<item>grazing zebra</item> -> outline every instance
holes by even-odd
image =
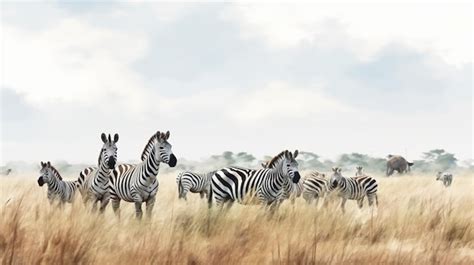
[[[305,177],[303,184],[304,188],[303,193],[303,197],[308,204],[312,203],[314,199],[317,205],[320,198],[324,198],[328,192],[328,182],[324,173],[320,173],[316,171]]]
[[[236,167],[228,167],[217,171],[211,178],[211,187],[209,199],[209,207],[211,207],[214,200],[218,207],[222,207],[225,202],[229,202],[228,208],[235,201],[243,204],[254,203],[264,203],[272,206],[272,209],[281,202],[284,190],[284,186],[289,182],[298,183],[300,176],[298,169],[298,164],[295,159],[299,151],[295,151],[294,155],[287,150],[277,155],[268,163],[268,167],[263,169],[247,169]],[[253,197],[257,200],[252,200]]]
[[[151,217],[159,185],[157,178],[160,162],[163,162],[172,167],[176,166],[177,160],[171,149],[173,147],[167,141],[170,135],[169,131],[161,134],[158,130],[149,140],[142,153],[142,162],[138,164],[123,164],[119,165],[112,171],[112,175],[110,179],[110,193],[114,212],[119,215],[120,200],[135,203],[136,217],[142,219],[142,203],[146,202],[146,212],[148,217]]]
[[[375,179],[367,176],[348,178],[342,176],[341,172],[341,168],[332,168],[333,174],[329,181],[328,190],[331,191],[336,190],[338,195],[338,196],[342,198],[341,207],[342,211],[345,212],[344,205],[345,207],[346,200],[357,200],[359,208],[362,208],[363,204],[363,200],[367,195],[369,206],[372,206],[374,198],[377,206],[378,206],[378,200],[377,193],[378,185]]]
[[[64,181],[57,170],[53,167],[49,161],[46,163],[41,162],[40,176],[37,181],[40,187],[47,183],[48,187],[47,197],[52,205],[55,200],[59,200],[60,203],[64,203],[66,202],[71,203],[74,199],[76,191],[78,187],[78,181]]]
[[[294,204],[295,200],[302,195],[304,187],[303,186],[303,179],[302,179],[297,183],[293,183],[289,181],[284,184],[283,190],[282,199],[290,199],[291,203]],[[265,162],[261,163],[262,168],[269,168],[268,165],[270,161]]]
[[[101,213],[105,211],[110,199],[109,188],[109,179],[111,171],[114,169],[117,159],[117,148],[116,144],[119,138],[119,134],[115,134],[112,140],[110,133],[107,138],[106,133],[102,133],[101,138],[103,145],[100,152],[98,160],[98,167],[89,167],[81,171],[78,180],[83,201],[85,203],[92,201],[93,204],[92,209],[95,213],[97,206],[97,204],[100,200],[100,207],[99,209]]]
[[[445,187],[449,187],[451,184],[453,179],[453,175],[450,173],[442,172],[438,172],[436,176],[436,180],[438,181],[442,181],[442,182]]]
[[[355,176],[357,177],[361,176],[365,176],[365,173],[363,172],[363,168],[362,166],[358,166],[357,165],[356,170]]]
[[[207,197],[208,199],[210,187],[210,182],[212,175],[217,171],[212,171],[208,173],[204,174],[200,174],[187,171],[179,173],[176,179],[179,195],[177,196],[181,199],[187,200],[187,193],[190,192],[195,193],[199,193],[201,198]]]

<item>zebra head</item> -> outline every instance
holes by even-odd
[[[437,172],[436,176],[436,180],[441,180],[442,174],[442,172]]]
[[[105,163],[105,164],[108,168],[109,169],[114,169],[115,166],[117,161],[117,148],[116,143],[117,143],[119,139],[119,135],[115,134],[113,139],[112,139],[110,134],[108,134],[108,138],[105,133],[101,133],[101,137],[103,144],[98,161],[98,164]]]
[[[40,176],[37,181],[39,186],[43,186],[46,183],[50,183],[51,181],[54,176],[51,170],[51,165],[49,161],[47,162],[41,162]]]
[[[329,181],[329,185],[328,185],[329,190],[331,190],[336,189],[339,185],[340,182],[342,178],[342,169],[338,167],[334,167],[332,168],[333,174]]]
[[[290,151],[285,150],[284,157],[282,164],[282,167],[283,173],[289,177],[292,181],[294,183],[298,183],[300,179],[300,175],[298,169],[298,161],[297,163],[296,158],[298,155],[298,150],[296,150],[293,155]]]
[[[168,141],[170,134],[169,130],[165,133],[162,133],[158,131],[156,134],[155,150],[158,151],[156,158],[158,159],[157,162],[163,162],[167,164],[171,167],[172,167],[176,166],[177,162],[177,158],[175,156],[172,152],[172,147],[170,143]]]
[[[361,166],[357,166],[356,169],[356,175],[360,175],[358,174],[362,175],[363,173],[362,174],[363,167]]]

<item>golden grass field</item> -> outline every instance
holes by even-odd
[[[174,174],[160,175],[160,189],[152,220],[135,221],[133,204],[122,203],[122,215],[120,220],[115,217],[110,206],[103,216],[90,213],[82,204],[80,198],[72,205],[67,205],[62,209],[50,206],[46,198],[46,187],[40,188],[36,183],[37,176],[0,178],[0,259],[2,264],[215,264],[429,264],[474,264],[474,209],[473,176],[455,177],[452,187],[446,189],[432,177],[410,176],[379,178],[379,208],[375,213],[368,209],[360,211],[354,201],[348,201],[345,215],[335,206],[318,208],[307,205],[300,197],[294,205],[286,201],[273,217],[261,207],[236,205],[224,214],[208,214],[206,200],[200,200],[198,194],[189,194],[187,203],[178,200]]]

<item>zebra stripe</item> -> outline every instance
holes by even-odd
[[[295,183],[299,182],[300,176],[298,170],[298,164],[295,159],[298,154],[296,150],[294,155],[287,150],[282,152],[271,160],[267,168],[254,170],[236,167],[230,167],[219,170],[211,177],[211,196],[209,196],[209,207],[215,201],[216,205],[220,207],[227,201],[232,202],[236,201],[243,204],[255,203],[255,198],[257,203],[265,203],[269,205],[277,205],[282,199],[284,185],[291,180]]]
[[[210,184],[212,175],[217,171],[213,171],[205,174],[200,174],[187,171],[186,172],[182,172],[177,176],[176,180],[178,188],[178,198],[187,200],[186,196],[188,192],[195,193],[199,193],[201,198],[209,196]]]
[[[78,181],[64,181],[57,170],[53,167],[49,161],[46,163],[41,162],[40,176],[37,181],[39,186],[42,186],[46,183],[48,187],[47,197],[51,205],[56,199],[61,203],[69,202],[67,203],[72,203],[75,197],[75,193],[78,188]]]
[[[114,140],[109,133],[108,137],[102,132],[101,138],[104,143],[100,152],[98,160],[98,167],[89,167],[80,172],[78,181],[80,186],[80,190],[84,203],[91,201],[93,202],[92,210],[96,212],[97,204],[100,201],[100,212],[104,212],[110,200],[109,187],[109,180],[110,174],[116,163],[117,159],[117,149],[116,144],[119,138],[118,134],[114,134]]]
[[[284,183],[286,184],[283,187],[282,199],[290,199],[292,204],[293,203],[294,203],[296,199],[302,195],[304,188],[303,184],[303,180],[299,180],[298,183],[293,183],[289,181]],[[266,162],[264,162],[261,164],[263,168],[268,168],[269,161]]]
[[[134,165],[130,164],[123,164],[116,167],[112,172],[109,189],[112,202],[112,206],[115,213],[119,214],[120,201],[123,200],[127,202],[135,202],[136,217],[141,219],[142,215],[141,205],[145,201],[147,216],[151,216],[159,186],[157,178],[160,162],[163,162],[172,167],[176,166],[177,160],[171,150],[171,146],[167,141],[170,135],[169,131],[165,134],[158,131],[154,136],[150,138],[145,148],[146,149],[149,145],[153,146],[142,162]]]
[[[378,200],[377,193],[378,185],[375,179],[368,176],[357,177],[349,178],[342,176],[341,172],[341,168],[333,168],[333,175],[329,182],[329,191],[337,191],[338,196],[342,198],[341,207],[342,211],[345,211],[344,207],[347,200],[357,200],[359,208],[362,208],[364,196],[368,198],[369,206],[372,206],[374,199],[377,206],[378,206]]]
[[[437,181],[442,181],[442,182],[445,187],[449,187],[451,184],[453,179],[453,175],[449,173],[444,172],[438,172],[436,178]]]
[[[320,173],[316,171],[308,175],[305,179],[303,183],[304,188],[303,193],[303,197],[306,201],[308,203],[312,203],[314,199],[316,203],[316,205],[317,205],[320,198],[324,198],[327,195],[328,191],[328,182],[325,177],[325,174]]]

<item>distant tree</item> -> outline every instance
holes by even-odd
[[[299,155],[297,160],[299,164],[299,169],[304,170],[320,170],[326,166],[319,160],[320,156],[316,154],[311,152],[301,151]]]
[[[423,158],[429,163],[431,163],[434,170],[444,171],[457,166],[457,159],[456,159],[454,154],[446,152],[444,149],[433,149],[433,150],[423,153]]]

